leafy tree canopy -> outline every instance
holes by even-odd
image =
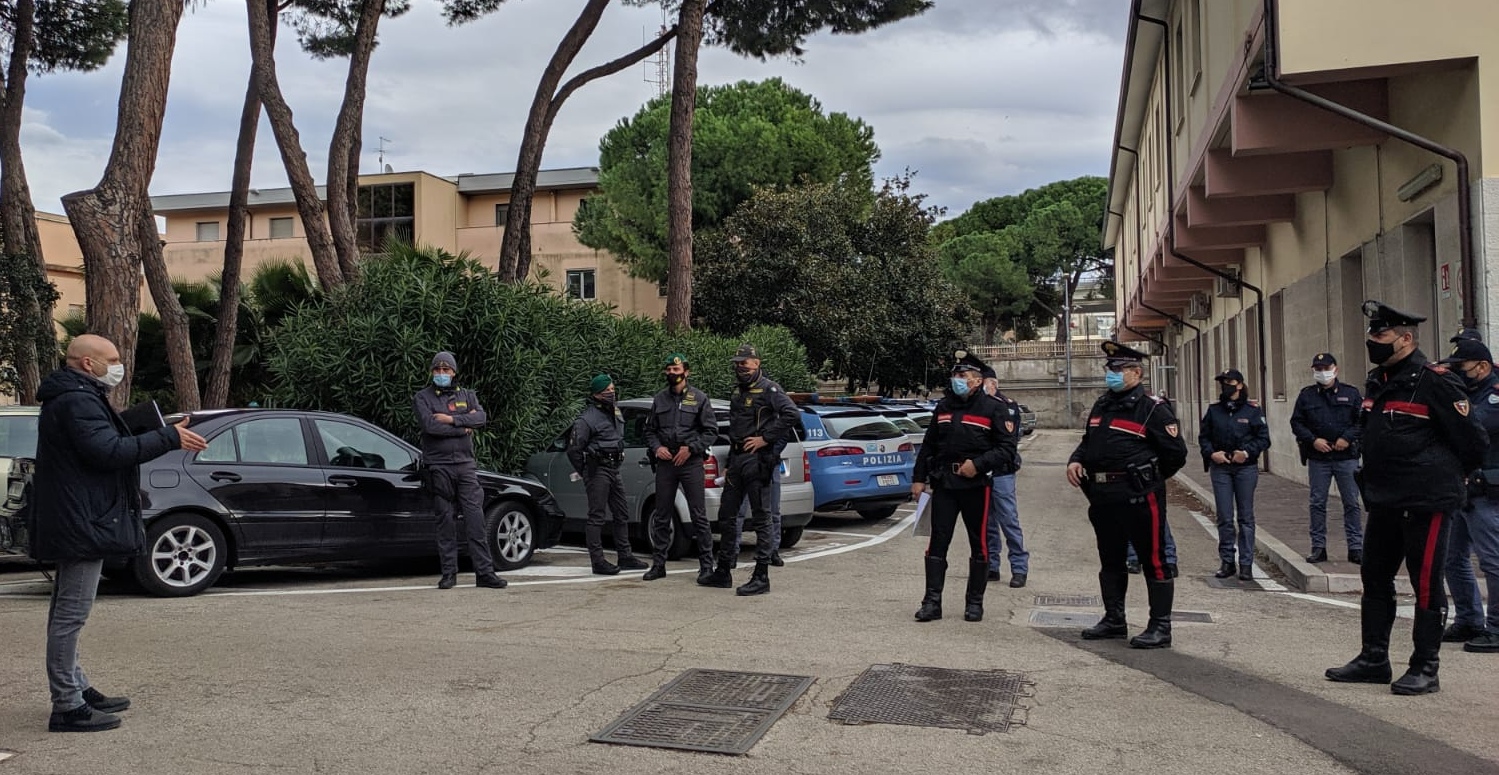
[[[294,0],[288,22],[295,32],[304,51],[316,59],[331,59],[351,56],[354,49],[358,23],[367,0]],[[410,0],[386,0],[382,15],[386,18],[397,18],[410,10]]]
[[[804,54],[803,46],[809,36],[825,29],[835,34],[857,34],[922,13],[934,6],[930,0],[710,0],[705,11],[704,40],[706,44],[726,47],[737,54],[762,59],[783,55],[800,56]],[[680,0],[625,0],[630,5],[660,5],[674,12],[680,5]]]
[[[33,48],[28,65],[30,72],[41,74],[60,70],[86,72],[98,69],[106,64],[119,42],[125,38],[128,27],[128,6],[124,0],[36,0],[34,6]],[[0,48],[8,52],[13,48],[17,21],[17,0],[0,0]]]
[[[694,230],[717,226],[758,188],[842,181],[849,191],[868,192],[872,187],[872,165],[880,156],[870,126],[843,113],[825,114],[819,101],[778,79],[699,88],[695,118],[692,162]],[[602,139],[600,154],[600,195],[587,200],[574,220],[574,228],[583,244],[619,255],[635,276],[661,281],[666,273],[667,224],[666,220],[669,96],[648,102],[634,117],[622,121]]]

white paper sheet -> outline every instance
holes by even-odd
[[[929,491],[923,491],[919,497],[915,513],[916,517],[913,529],[913,536],[929,536],[931,532],[931,521],[929,513],[929,507],[931,496]]]

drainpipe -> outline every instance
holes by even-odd
[[[1267,313],[1263,290],[1258,287],[1178,252],[1176,245],[1175,190],[1176,181],[1174,161],[1175,151],[1174,118],[1171,99],[1173,78],[1169,28],[1166,21],[1138,14],[1137,20],[1158,25],[1161,29],[1164,37],[1163,50],[1165,75],[1164,80],[1167,151],[1166,156],[1167,173],[1168,229],[1167,244],[1173,257],[1234,284],[1255,293],[1258,310],[1256,316],[1259,359],[1258,371],[1260,380],[1259,389],[1268,394],[1268,354],[1265,318]],[[1267,420],[1270,401],[1261,401],[1261,409]],[[1198,333],[1201,340],[1201,329],[1192,326]]]
[[[1451,160],[1456,165],[1459,231],[1460,269],[1463,276],[1461,292],[1463,312],[1462,326],[1476,329],[1476,295],[1477,279],[1474,272],[1470,175],[1468,159],[1460,151],[1297,87],[1285,83],[1279,78],[1278,48],[1278,0],[1264,0],[1265,37],[1263,70],[1266,84],[1275,91],[1313,105],[1360,124],[1377,130],[1422,149]]]
[[[1179,324],[1192,329],[1196,334],[1195,340],[1197,348],[1197,361],[1200,366],[1202,362],[1202,343],[1204,338],[1202,329],[1186,320],[1180,317],[1142,302],[1141,305],[1147,309],[1158,313]],[[1203,391],[1205,384],[1202,380],[1196,379],[1193,374],[1196,383],[1198,402],[1201,406],[1206,403]]]
[[[1123,328],[1148,341],[1160,346],[1162,356],[1169,354],[1170,349],[1163,338],[1150,335],[1146,333],[1129,326],[1123,326]],[[1159,393],[1159,389],[1155,392]]]

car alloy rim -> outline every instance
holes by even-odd
[[[533,541],[532,527],[529,518],[524,513],[513,510],[504,513],[497,521],[495,529],[495,540],[501,555],[506,561],[517,562],[525,558],[528,554]]]
[[[194,525],[180,525],[165,532],[159,537],[152,550],[151,559],[153,571],[162,582],[172,587],[187,588],[202,582],[211,572],[216,562],[217,548],[212,537],[205,531]]]

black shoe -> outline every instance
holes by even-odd
[[[983,600],[988,580],[987,562],[981,560],[970,560],[969,572],[965,594],[965,601],[964,620],[970,622],[980,622],[983,617]]]
[[[746,584],[736,589],[736,596],[749,596],[765,594],[770,591],[770,585],[768,579],[768,563],[757,563],[750,579]]]
[[[616,575],[620,572],[621,568],[606,561],[592,562],[591,570],[594,575],[602,575],[609,576]]]
[[[1499,633],[1492,631],[1487,631],[1465,643],[1463,647],[1464,651],[1472,653],[1499,653]]]
[[[1315,547],[1310,554],[1305,557],[1306,562],[1314,564],[1320,563],[1328,561],[1328,557],[1324,547]]]
[[[1219,569],[1214,574],[1215,578],[1223,579],[1231,577],[1236,574],[1236,569],[1234,563],[1230,561],[1222,561]]]
[[[1026,586],[1028,575],[1027,573],[1014,573],[1009,583],[1009,587],[1014,588],[1022,588]]]
[[[1436,665],[1418,667],[1412,667],[1402,676],[1391,684],[1391,692],[1396,695],[1409,696],[1440,692],[1440,684],[1436,671]]]
[[[1145,649],[1170,648],[1172,642],[1171,631],[1171,622],[1167,620],[1150,619],[1146,630],[1129,641],[1130,648]]]
[[[475,586],[481,588],[503,589],[509,584],[506,580],[493,573],[488,574],[476,577],[476,581]]]
[[[1252,565],[1240,565],[1238,572],[1238,579],[1241,581],[1252,581],[1254,577]]]
[[[990,569],[987,573],[987,581],[1000,581],[1002,576],[1000,569]]]
[[[91,686],[82,693],[85,703],[97,711],[104,713],[117,713],[131,708],[131,700],[126,697],[110,697],[103,694]]]
[[[651,581],[663,578],[667,575],[666,569],[664,565],[656,564],[651,566],[647,572],[642,576],[642,580],[647,581]]]
[[[928,556],[924,558],[925,584],[925,593],[915,617],[919,623],[942,619],[942,593],[945,583],[945,575],[948,565],[945,558]]]
[[[448,573],[450,574],[443,574],[437,585],[438,588],[444,590],[453,588],[457,582],[457,575]]]
[[[1081,637],[1088,640],[1109,639],[1121,639],[1128,636],[1128,626],[1126,621],[1122,619],[1116,620],[1106,616],[1096,624],[1081,631]]]
[[[639,570],[643,570],[649,567],[646,563],[631,555],[618,557],[617,569],[621,571]]]
[[[1127,561],[1126,568],[1127,573],[1137,575],[1142,573],[1142,565],[1137,559],[1132,561]]]
[[[775,567],[783,567],[785,563],[778,551],[773,551],[768,564]]]
[[[1326,669],[1325,676],[1328,680],[1345,683],[1389,683],[1392,677],[1392,669],[1387,657],[1380,655],[1374,659],[1362,653],[1358,657],[1341,667]]]
[[[717,566],[706,578],[700,573],[698,583],[707,587],[728,589],[733,587],[731,564],[720,559]]]
[[[1465,623],[1455,623],[1446,627],[1441,637],[1442,642],[1451,642],[1464,643],[1486,633],[1485,628],[1473,626]]]
[[[64,712],[53,712],[49,719],[49,732],[93,732],[114,729],[121,725],[121,718],[115,715],[98,711],[86,703],[72,710]]]
[[[1362,564],[1363,555],[1362,550],[1350,550],[1348,554],[1348,561],[1353,564],[1360,565]]]

